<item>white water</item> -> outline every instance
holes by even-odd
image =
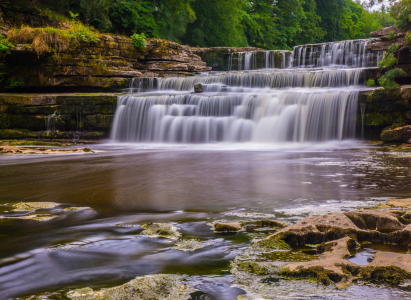
[[[238,55],[238,68],[251,71],[212,72],[191,77],[140,79],[133,80],[130,86],[130,94],[119,97],[112,133],[112,141],[138,143],[215,143],[219,142],[232,143],[314,143],[348,139],[354,139],[356,135],[356,124],[358,91],[365,88],[364,66],[371,66],[375,55],[364,50],[368,41],[348,42],[299,46],[294,49],[294,63],[300,68],[272,69],[269,51],[263,53],[265,58],[263,70],[250,70],[258,65],[257,60],[262,57],[261,52],[237,53],[229,56],[229,63],[233,63],[234,55]],[[193,85],[201,83],[205,92],[198,94],[194,94]],[[282,51],[281,58],[281,67],[287,67],[287,53]],[[325,66],[321,68],[308,67],[320,63]],[[319,56],[315,49],[321,49]]]
[[[286,51],[273,50],[269,51],[265,51],[243,52],[231,53],[228,58],[228,71],[236,70],[240,71],[245,70],[253,70],[265,68],[279,68],[284,69],[290,67],[292,62],[291,57],[291,51]]]
[[[319,44],[296,46],[293,50],[293,66],[301,68],[302,67],[351,67],[356,68],[377,67],[379,61],[382,57],[382,52],[374,53],[366,50],[367,45],[374,40],[353,40],[351,41],[347,41]]]

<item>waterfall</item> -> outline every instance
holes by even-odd
[[[323,142],[333,140],[355,139],[356,135],[358,92],[366,86],[365,70],[376,65],[380,57],[380,53],[372,53],[365,49],[370,40],[360,40],[313,45],[295,46],[292,57],[290,51],[262,51],[233,53],[228,56],[228,72],[209,72],[190,77],[142,78],[132,80],[126,94],[119,97],[111,135],[112,141],[144,143],[242,143],[246,142],[261,143],[290,143]],[[195,93],[193,87],[198,84],[202,85],[203,93]]]
[[[310,68],[315,67],[351,67],[356,68],[377,67],[378,63],[382,56],[382,53],[378,52],[376,53],[366,50],[367,45],[373,40],[354,40],[350,41],[346,41],[321,44],[296,46],[293,50],[293,67],[297,67],[302,68],[306,67]]]
[[[243,52],[231,53],[228,57],[228,63],[227,70],[229,71],[236,70],[241,71],[250,70],[254,70],[266,68],[273,68],[284,69],[290,65],[291,59],[291,51],[269,50],[271,51],[263,51]]]
[[[345,138],[355,138],[355,119],[357,107],[357,93],[353,91],[343,92],[319,91],[314,93],[303,91],[283,91],[278,93],[259,95],[246,94],[240,95],[206,96],[193,94],[179,95],[149,96],[138,96],[132,95],[121,97],[112,132],[112,139],[119,141],[136,142],[184,143],[243,142],[316,142],[331,140],[341,140]]]

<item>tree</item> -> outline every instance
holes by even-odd
[[[191,5],[197,18],[194,23],[188,24],[187,31],[184,37],[184,42],[193,46],[210,47],[224,46],[237,47],[248,46],[248,44],[242,23],[241,22],[247,2],[246,0],[195,0]]]

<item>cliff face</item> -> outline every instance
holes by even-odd
[[[406,41],[406,37],[408,30],[402,30],[395,26],[390,26],[392,27],[383,28],[370,34],[371,38],[378,38],[379,41],[369,44],[366,48],[372,51],[387,51],[390,46],[394,43],[398,43],[400,47],[398,58],[399,63],[398,67],[403,69],[407,73],[406,77],[399,78],[399,82],[408,84],[411,83],[411,53]],[[389,38],[390,32],[394,32],[394,38]]]
[[[39,58],[30,45],[17,45],[10,55],[5,56],[6,64],[12,66],[25,83],[25,88],[40,88],[44,91],[54,88],[62,89],[72,87],[80,89],[96,90],[100,91],[107,90],[112,91],[127,87],[129,78],[140,77],[165,77],[188,76],[200,72],[210,70],[200,57],[192,53],[189,47],[161,39],[148,39],[146,48],[142,50],[135,48],[130,38],[117,35],[103,35],[97,43],[82,43],[79,47]]]

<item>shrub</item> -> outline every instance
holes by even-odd
[[[388,35],[387,37],[389,41],[390,40],[391,40],[395,38],[396,36],[395,32],[393,29]]]
[[[67,23],[69,27],[65,30],[51,27],[39,28],[32,28],[28,26],[23,26],[19,29],[14,28],[9,31],[8,36],[9,41],[15,44],[31,44],[32,47],[37,54],[39,56],[45,53],[58,52],[65,51],[70,48],[74,48],[82,42],[91,42],[96,43],[99,39],[99,34],[91,28],[85,26],[79,22]]]
[[[135,33],[131,36],[131,38],[133,41],[134,46],[137,48],[144,49],[146,46],[146,37],[144,33],[139,34]]]
[[[0,37],[0,52],[3,53],[10,54],[10,48],[14,48],[15,46],[10,43],[5,37],[1,36]]]
[[[376,83],[374,79],[370,79],[366,82],[366,86],[369,87],[373,87],[377,84]]]
[[[384,89],[388,89],[389,90],[394,89],[398,87],[398,84],[395,82],[395,78],[401,76],[403,76],[407,75],[406,72],[399,68],[395,68],[388,71],[379,79],[379,83]]]

